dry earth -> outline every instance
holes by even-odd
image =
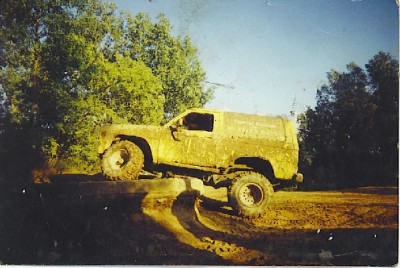
[[[226,202],[226,190],[206,187],[205,194],[197,199],[192,195],[183,194],[175,198],[125,197],[71,200],[47,199],[28,189],[18,189],[1,197],[0,260],[3,264],[172,264],[204,265],[355,265],[390,266],[398,263],[398,189],[370,187],[343,191],[321,192],[277,192],[268,211],[258,219],[245,219],[234,216]]]

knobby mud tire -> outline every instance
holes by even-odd
[[[120,180],[134,180],[138,179],[140,173],[144,165],[144,155],[142,151],[135,143],[128,141],[123,140],[115,143],[107,149],[102,158],[102,162],[101,164],[103,173],[107,179],[115,181]]]
[[[256,218],[264,214],[272,199],[274,191],[273,187],[269,180],[263,175],[253,171],[247,172],[240,172],[234,179],[231,186],[228,189],[228,197],[229,203],[232,207],[235,214],[242,217],[249,218]]]

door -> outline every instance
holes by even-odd
[[[164,134],[160,141],[159,154],[159,162],[162,163],[174,165],[191,166],[199,166],[208,167],[215,166],[215,153],[216,145],[214,137],[214,115],[210,113],[191,112],[176,122],[176,128],[172,128],[169,133]]]

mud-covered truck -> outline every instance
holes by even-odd
[[[229,204],[238,215],[247,216],[254,216],[263,213],[270,201],[275,188],[284,185],[295,184],[303,180],[302,174],[298,173],[298,153],[299,149],[294,126],[291,121],[281,117],[269,117],[214,110],[198,109],[189,109],[163,126],[151,126],[122,124],[113,124],[102,127],[100,134],[100,143],[98,151],[101,157],[101,164],[104,175],[111,180],[134,180],[141,179],[141,174],[157,174],[162,177],[194,177],[203,180],[204,184],[213,186],[214,188],[227,187]]]

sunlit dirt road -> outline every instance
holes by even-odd
[[[222,189],[217,191],[207,187],[205,196],[201,198],[200,205],[192,209],[190,202],[187,206],[179,205],[166,206],[162,209],[156,209],[151,202],[145,206],[144,213],[159,222],[164,228],[174,234],[181,243],[189,245],[195,248],[213,253],[228,263],[241,264],[298,265],[329,264],[368,265],[395,262],[397,258],[398,200],[396,193],[397,189],[387,189],[365,188],[354,191],[338,192],[279,192],[275,194],[274,201],[269,210],[262,217],[255,219],[243,219],[232,215],[230,210],[226,203],[226,192]]]
[[[207,187],[204,195],[196,199],[194,195],[183,194],[175,198],[153,198],[146,196],[137,197],[89,200],[78,200],[71,203],[64,200],[43,200],[39,197],[20,200],[20,205],[30,200],[30,206],[24,205],[20,215],[13,217],[22,219],[21,224],[16,223],[4,226],[0,229],[3,240],[0,245],[0,261],[5,264],[141,264],[250,265],[373,265],[384,266],[396,264],[398,259],[398,199],[397,188],[364,188],[344,191],[322,192],[277,192],[269,210],[258,219],[245,219],[234,216],[226,202],[226,193],[223,189],[217,190]]]

